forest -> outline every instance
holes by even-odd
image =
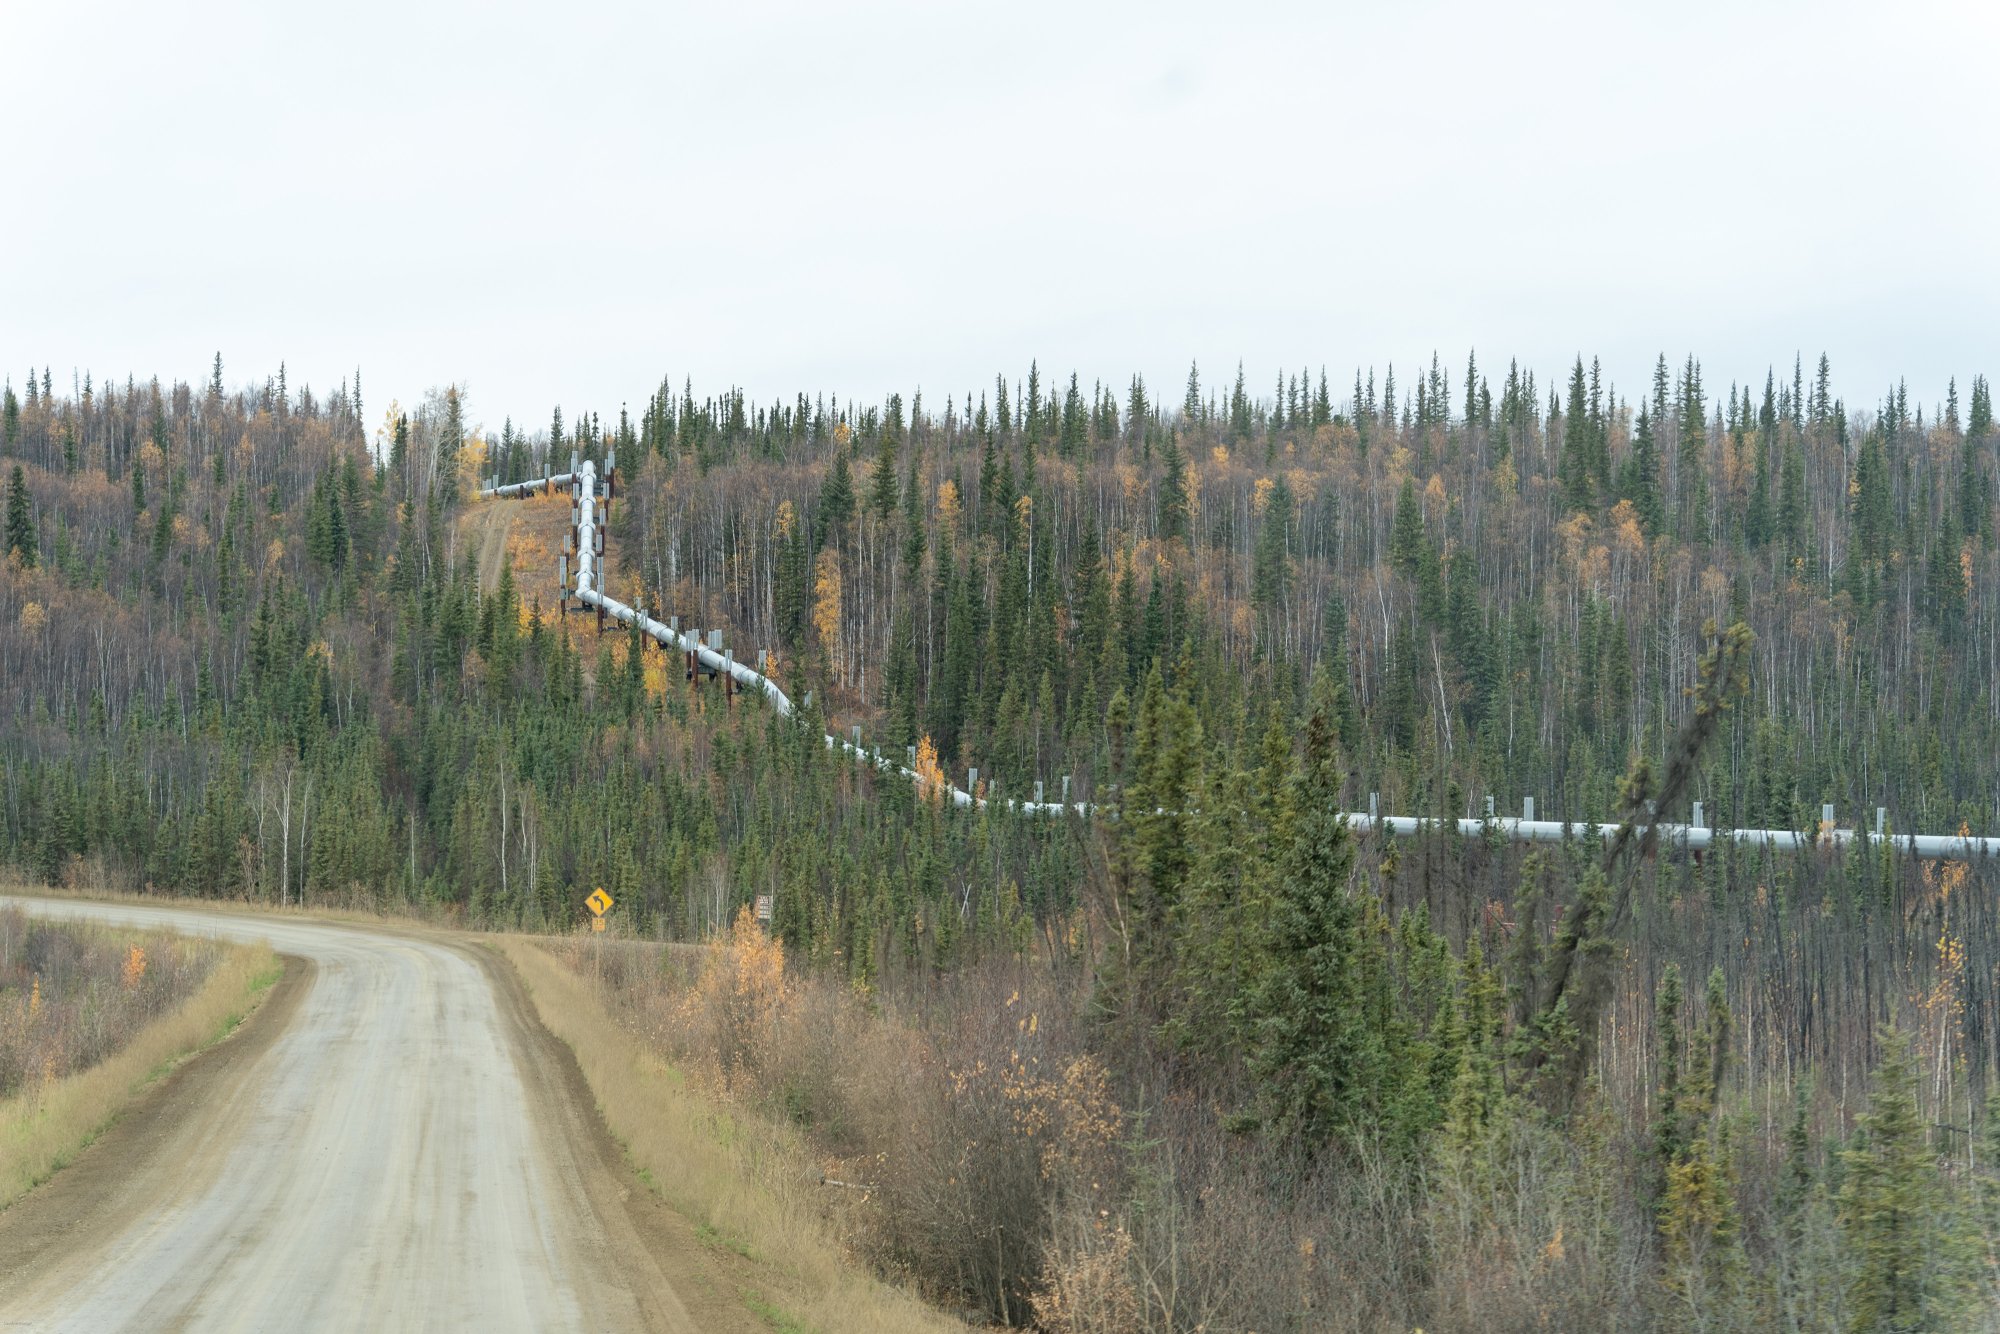
[[[359,373],[323,394],[275,375],[232,383],[221,357],[195,382],[29,375],[1,391],[0,861],[70,888],[403,910],[481,927],[568,932],[601,885],[628,940],[727,940],[743,907],[768,894],[786,972],[853,1021],[919,1034],[937,1063],[937,1162],[961,1190],[1012,1171],[1011,1207],[959,1227],[876,1228],[870,1257],[940,1302],[1047,1329],[1960,1328],[2000,1323],[1999,934],[1991,866],[1901,856],[1871,838],[1792,855],[1725,845],[1697,858],[1646,838],[1643,816],[1814,832],[1828,804],[1843,828],[2000,834],[2000,443],[1983,374],[1926,408],[1901,383],[1850,398],[1824,355],[1723,386],[1690,354],[1623,388],[1583,354],[1552,377],[1478,358],[1330,377],[1323,367],[1112,385],[1030,367],[964,393],[753,400],[664,378],[640,399],[485,429],[453,386],[366,414]],[[617,465],[607,553],[612,592],[767,658],[805,715],[790,721],[556,601],[567,498],[481,502],[478,486],[564,470],[574,455]],[[740,1085],[846,1154],[866,1146],[865,1116],[802,1055],[760,1071],[726,1033],[690,1029]],[[1384,813],[1472,817],[1534,798],[1540,819],[1634,821],[1616,840],[1525,848],[1495,838],[1362,836],[1338,817],[1377,796]],[[1036,821],[954,808],[826,750],[820,736],[856,727],[881,750],[1006,797],[1070,789],[1094,814]],[[968,1162],[1041,1134],[1048,1149],[973,1173]],[[1036,1004],[1036,1031],[988,1022],[1013,996]],[[910,1186],[906,1222],[939,1198]]]

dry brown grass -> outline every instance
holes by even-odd
[[[965,1327],[875,1278],[847,1255],[829,1234],[820,1165],[795,1129],[700,1088],[610,1014],[597,998],[594,981],[548,953],[545,943],[522,937],[497,937],[495,943],[513,963],[528,987],[542,1022],[572,1049],[612,1132],[623,1142],[634,1169],[698,1227],[778,1269],[787,1290],[772,1294],[787,1313],[805,1327],[835,1334],[846,1332],[946,1331]]]
[[[104,1130],[132,1100],[179,1061],[225,1037],[255,1008],[282,970],[268,946],[224,946],[222,956],[186,1003],[138,1029],[120,1048],[88,1068],[63,1078],[32,1081],[20,1094],[0,1102],[0,1209],[6,1206],[65,1165]]]

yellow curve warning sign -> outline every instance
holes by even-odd
[[[600,886],[586,899],[586,904],[594,915],[601,916],[613,906],[614,900]]]

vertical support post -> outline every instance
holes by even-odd
[[[1705,828],[1704,819],[1704,803],[1698,800],[1692,803],[1692,814],[1691,822],[1694,828]]]
[[[861,728],[859,724],[851,725],[850,733],[852,742],[855,749],[859,751],[861,747]]]
[[[1065,808],[1069,807],[1071,788],[1071,776],[1065,775],[1061,778],[1062,794],[1062,802]]]
[[[1533,822],[1535,818],[1535,797],[1528,796],[1523,798],[1523,812],[1522,821],[1527,822]]]
[[[1379,824],[1379,815],[1378,811],[1379,801],[1379,794],[1372,791],[1369,795],[1369,816],[1371,828]]]
[[[1886,807],[1878,806],[1875,813],[1875,837],[1879,840],[1885,835]]]
[[[1038,807],[1044,803],[1044,784],[1042,780],[1035,780],[1034,788],[1035,798],[1035,803]]]
[[[1832,830],[1834,823],[1834,806],[1830,803],[1823,803],[1821,810],[1821,830]]]
[[[969,767],[968,771],[967,792],[977,797],[979,782],[979,769],[975,767]]]
[[[1495,816],[1495,798],[1491,795],[1487,795],[1484,803],[1485,811],[1485,818],[1489,821],[1493,820]]]

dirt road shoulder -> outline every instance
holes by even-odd
[[[108,1061],[75,1077],[83,1096],[107,1102],[111,1122],[53,1176],[0,1210],[0,1307],[31,1276],[44,1279],[69,1256],[95,1251],[94,1243],[126,1226],[131,1211],[152,1198],[161,1174],[185,1175],[210,1157],[191,1151],[190,1130],[210,1122],[203,1110],[227,1102],[247,1071],[285,1028],[299,1000],[312,985],[313,964],[302,958],[282,956],[282,972],[274,984],[252,989],[223,971],[178,1014],[165,1018]],[[115,1106],[135,1085],[143,1086],[122,1108]],[[268,951],[243,951],[269,959]],[[165,1074],[149,1080],[164,1062]]]

